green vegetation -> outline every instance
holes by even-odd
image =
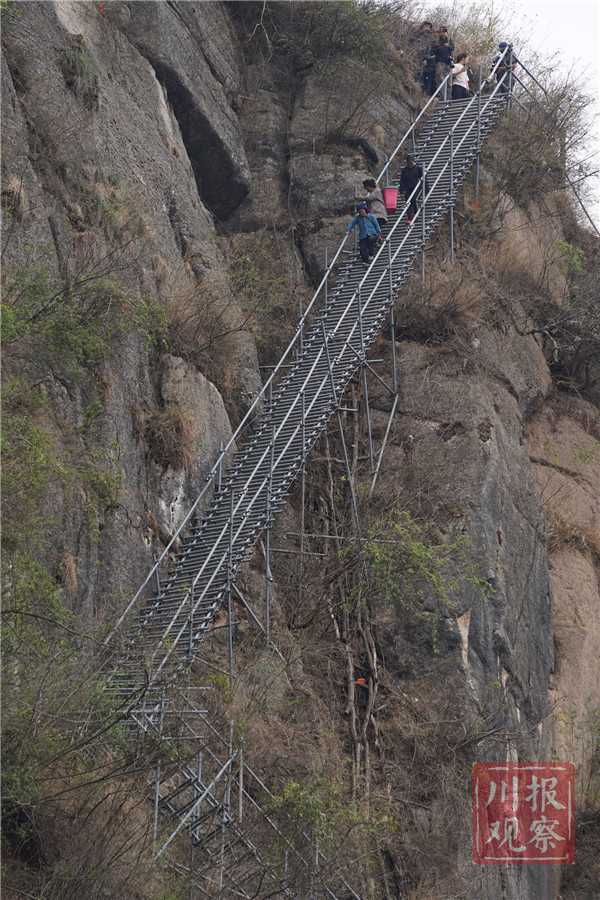
[[[371,528],[364,550],[369,564],[370,586],[373,592],[372,602],[393,605],[402,617],[418,625],[427,624],[434,652],[438,651],[440,628],[444,619],[455,616],[457,611],[456,599],[468,589],[474,590],[484,596],[490,590],[487,582],[480,577],[471,556],[469,541],[464,535],[443,536],[431,527],[415,520],[407,510],[389,513]]]
[[[566,274],[571,275],[579,275],[584,272],[585,264],[585,254],[583,250],[567,241],[560,240],[556,242],[556,247],[560,257],[562,265]]]
[[[74,253],[58,275],[45,263],[52,251],[20,240],[27,262],[5,264],[3,272],[3,343],[5,376],[2,399],[3,515],[2,554],[3,728],[3,837],[14,858],[31,867],[32,886],[48,899],[129,895],[127,887],[112,883],[117,876],[107,860],[133,846],[124,810],[145,802],[144,785],[136,781],[136,765],[148,768],[147,755],[156,755],[151,741],[135,749],[124,738],[120,711],[104,688],[105,677],[96,657],[92,611],[80,619],[72,610],[86,593],[80,589],[88,554],[95,555],[102,528],[121,503],[122,472],[119,447],[100,431],[107,385],[104,371],[120,344],[134,334],[149,346],[162,334],[163,313],[153,301],[129,293],[116,278],[128,263],[127,248],[108,252],[102,257]],[[13,218],[10,227],[22,229],[23,224]],[[61,524],[69,537],[61,540]]]
[[[99,102],[99,84],[97,67],[91,54],[84,44],[82,35],[72,36],[72,45],[62,49],[60,56],[60,66],[67,86],[76,96],[80,98],[85,108],[91,111],[97,110]]]
[[[246,3],[238,6],[238,14],[244,23],[248,34],[247,52],[254,61],[264,61],[276,69],[279,77],[293,92],[309,73],[313,79],[314,97],[320,106],[315,118],[319,125],[316,139],[335,141],[349,134],[361,134],[368,130],[375,101],[380,110],[398,90],[399,73],[406,74],[410,69],[410,47],[407,40],[411,25],[402,8],[396,3],[379,3],[372,0],[333,0],[333,2],[279,3]]]
[[[574,392],[595,399],[600,381],[600,308],[597,301],[597,287],[600,268],[600,254],[593,239],[587,239],[582,229],[578,243],[559,241],[556,246],[561,266],[567,278],[567,294],[559,304],[551,297],[536,298],[536,304],[525,305],[534,322],[533,333],[542,334],[551,363],[551,370],[557,384],[561,389]]]
[[[318,841],[324,852],[331,845],[340,828],[352,824],[352,815],[345,799],[341,785],[329,782],[301,783],[291,780],[274,799],[272,804],[273,812],[291,820],[300,831],[309,830],[312,839]]]
[[[150,344],[162,333],[164,320],[161,308],[152,300],[143,296],[131,296],[111,277],[85,272],[66,284],[51,274],[44,265],[5,270],[2,311],[3,319],[2,345],[5,351],[11,351],[26,359],[29,370],[38,374],[51,372],[72,380],[81,379],[108,356],[114,341],[129,332],[142,333]]]
[[[302,308],[309,300],[301,270],[294,257],[293,247],[286,239],[266,231],[258,231],[247,235],[239,235],[234,238],[236,252],[231,256],[230,273],[232,291],[239,301],[248,323],[248,327],[255,335],[260,362],[266,365],[276,365],[293,334],[294,326]]]

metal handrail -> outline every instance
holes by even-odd
[[[171,538],[131,600],[103,642],[105,646],[109,644],[139,597],[171,551],[195,512],[218,473],[222,464],[262,401],[266,398],[271,387],[303,335],[304,326],[322,290],[336,266],[339,258],[349,237],[346,233],[298,323],[296,331],[282,356],[250,406],[227,443],[220,452],[214,464],[205,477],[206,483]],[[414,129],[419,120],[449,76],[447,76],[403,137],[377,179],[378,184],[389,164]]]
[[[199,605],[229,557],[228,551],[224,551],[208,582],[190,609],[186,619],[175,637],[170,637],[171,629],[191,599],[193,603],[194,592],[199,581],[247,496],[247,487],[240,494],[236,504],[232,509],[229,520],[224,523],[219,534],[178,607],[151,657],[150,664],[154,662],[164,642],[168,640],[171,644],[156,671],[150,675],[151,682],[157,679],[177,645]],[[329,341],[336,333],[346,318],[364,281],[364,278],[348,300],[344,309],[316,355],[300,389],[296,394],[283,419],[273,434],[270,444],[266,446],[245,483],[251,483],[300,400],[306,386],[327,348]],[[365,311],[401,251],[414,226],[414,221],[375,284],[361,309]],[[260,495],[268,480],[266,475],[243,510],[244,515],[231,539],[235,541],[243,529],[254,504]],[[430,166],[434,163],[448,140],[452,140],[454,132],[470,108],[471,102],[465,108],[431,160]],[[427,198],[431,195],[452,161],[448,160],[425,195],[420,213],[424,217]],[[305,412],[305,416],[309,415],[329,379],[329,374],[325,374]],[[273,465],[275,469],[302,427],[299,423],[294,429]],[[338,355],[338,360],[351,343],[359,323],[355,322]],[[454,148],[453,158],[478,122],[474,120]],[[412,197],[420,189],[417,185],[389,234],[388,240],[399,225]],[[483,108],[486,109],[499,91],[506,77],[506,72],[487,99]],[[383,245],[368,269],[369,272],[383,250]]]
[[[214,464],[205,478],[206,483],[161,554],[103,642],[105,646],[109,644],[146,587],[169,554],[220,471],[222,464],[249,422],[262,401],[267,397],[276,377],[283,368],[285,363],[303,336],[304,326],[348,239],[349,235],[346,233],[307,307],[300,319],[295,333],[279,361],[225,446],[220,452]],[[386,241],[382,244],[360,283],[359,290],[373,265],[378,259],[381,252],[401,221],[404,214],[404,210],[386,237]],[[498,68],[505,56],[512,48],[508,47],[499,57],[492,71],[480,87],[480,91]],[[418,118],[406,132],[383,171],[407,138],[414,130]],[[418,184],[407,200],[407,208],[411,200],[420,188]],[[459,122],[475,100],[475,95],[461,115]],[[438,91],[447,81],[451,75],[447,75],[440,85]],[[426,105],[425,110],[434,98],[435,93]],[[408,230],[407,235],[412,231],[412,227]],[[498,85],[505,79],[505,75]],[[440,149],[434,159],[439,155]]]
[[[479,95],[482,88],[496,71],[501,62],[504,55],[510,48],[507,48],[488,77],[481,86],[478,94],[474,95],[461,114],[429,163],[430,168],[438,157],[442,150],[453,135],[457,127],[461,122],[473,104],[477,102],[479,106],[478,120],[481,114],[481,109]],[[412,199],[420,190],[420,184],[418,184],[407,199],[406,204],[401,214],[398,215],[395,223],[386,238],[386,243],[402,221],[405,211],[409,206]],[[366,271],[357,289],[359,291],[368,275],[372,267],[376,262],[385,245],[385,242],[379,249],[373,260]],[[487,100],[482,109],[486,109],[491,99],[495,96],[507,76],[506,72],[499,81],[491,94],[487,95]],[[433,186],[437,185],[441,175],[449,164],[449,159]],[[414,221],[407,232],[407,237],[414,226]],[[464,137],[454,151],[454,156],[456,151],[462,144]],[[426,201],[432,189],[424,196]],[[423,179],[425,182],[426,173],[424,170]],[[469,131],[474,126],[470,125]],[[423,189],[425,193],[425,183]]]
[[[452,73],[448,73],[425,105],[408,130],[397,145],[392,153],[383,169],[376,180],[377,185],[382,180],[388,169],[390,164],[407,139],[415,130],[416,126],[419,121],[443,87],[448,83]]]

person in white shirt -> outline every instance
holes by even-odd
[[[463,52],[457,55],[455,63],[452,69],[452,100],[461,100],[469,97],[468,57],[468,54]]]

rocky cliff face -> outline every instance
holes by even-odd
[[[67,371],[59,345],[51,364],[41,366],[35,338],[27,332],[6,355],[5,375],[34,383],[44,399],[34,422],[50,435],[58,457],[78,461],[75,484],[53,477],[41,503],[47,533],[39,555],[84,627],[109,622],[137,585],[199,491],[218,450],[261,385],[259,361],[272,364],[324,264],[324,252],[336,250],[350,199],[371,169],[356,135],[380,156],[394,146],[420,99],[401,58],[396,64],[397,87],[352,110],[311,59],[296,52],[284,79],[279,48],[260,56],[249,39],[262,4],[66,2],[9,4],[3,15],[4,196],[11,213],[6,229],[5,270],[17,285],[35,269],[62,297],[100,279],[154,304],[161,326],[124,325],[91,364]],[[452,609],[444,610],[437,648],[414,624],[387,608],[373,611],[373,628],[385,674],[381,676],[380,771],[372,780],[402,818],[398,830],[379,838],[389,864],[387,888],[368,880],[365,896],[463,897],[514,900],[558,899],[558,876],[552,867],[485,867],[474,874],[469,859],[468,814],[459,788],[457,822],[430,789],[406,804],[395,797],[425,724],[452,718],[465,738],[454,740],[436,731],[444,754],[452,746],[468,760],[570,758],[579,765],[582,785],[593,775],[593,719],[597,712],[600,527],[598,409],[586,401],[558,399],[540,342],[513,324],[528,317],[514,297],[509,318],[499,316],[495,297],[464,263],[466,283],[478,299],[460,310],[460,327],[449,340],[412,329],[413,308],[401,309],[396,341],[400,405],[368,517],[393,508],[424,517],[442,532],[465,537],[477,562],[478,585],[465,586]],[[287,715],[282,696],[265,709],[264,732],[288,745],[287,777],[310,780],[327,773],[327,756],[348,763],[347,725],[338,698],[322,685],[327,676],[294,624],[281,570],[278,617],[283,641],[295,646],[308,711],[296,721],[294,739],[305,740],[312,710],[319,710],[312,749],[300,760],[281,729]],[[512,260],[516,226],[527,228],[526,266],[543,268],[547,249],[564,237],[560,226],[531,210],[512,210],[512,227],[485,242],[488,253]],[[379,381],[370,383],[374,433],[382,438],[391,404]],[[92,459],[103,476],[114,478],[108,495],[80,474]],[[410,862],[411,849],[430,846],[432,865]],[[287,512],[287,532],[298,530],[296,500]],[[352,85],[353,62],[341,61],[338,75]],[[107,330],[116,308],[107,303],[99,330]],[[565,289],[558,267],[551,283],[558,294]],[[432,773],[413,771],[412,780],[427,782]],[[265,775],[277,763],[264,751]],[[443,268],[436,270],[442,285],[453,277]],[[390,364],[389,339],[378,355]],[[331,141],[332,123],[348,124]],[[370,482],[358,461],[356,480]],[[402,728],[409,719],[415,730],[411,738]],[[317,486],[312,511],[321,508]]]

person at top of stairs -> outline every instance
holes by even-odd
[[[409,43],[413,51],[418,70],[416,74],[416,80],[421,83],[425,92],[430,96],[433,92],[432,84],[433,85],[435,65],[428,67],[427,62],[431,55],[431,45],[434,37],[433,30],[433,24],[430,20],[426,20],[421,23],[419,27],[412,35],[409,39]]]
[[[401,169],[399,189],[407,201],[413,191],[423,182],[423,169],[416,161],[413,156],[407,154],[406,161],[406,165]],[[418,211],[417,200],[421,194],[421,190],[418,190],[411,198],[407,219],[410,224]]]
[[[454,51],[454,44],[449,35],[448,26],[440,26],[437,30],[437,38],[439,43],[442,38],[446,38],[448,43],[449,48],[451,55]]]
[[[496,81],[500,82],[509,69],[514,71],[518,61],[512,50],[512,45],[510,48],[510,66],[508,60],[508,54],[500,64],[496,71]],[[501,41],[498,46],[499,51],[497,55],[494,59],[491,66],[491,72],[495,67],[499,62],[503,53],[509,48],[509,44],[505,41]],[[500,86],[500,93],[509,93],[509,78],[507,77]]]
[[[468,99],[469,93],[468,54],[464,52],[457,55],[455,64],[451,70],[453,78],[452,83],[452,100],[457,100]]]
[[[453,63],[452,55],[453,51],[453,45],[449,43],[448,34],[441,31],[437,42],[433,45],[433,49],[436,60],[436,87],[440,85],[448,73]]]
[[[362,182],[363,187],[368,191],[366,198],[369,212],[376,216],[379,225],[381,229],[386,225],[388,216],[382,191],[377,185],[374,179],[368,178]]]
[[[354,227],[358,226],[359,232],[359,243],[360,255],[363,262],[368,264],[374,254],[376,245],[378,240],[382,240],[381,230],[378,222],[376,216],[368,212],[367,202],[361,202],[357,204],[357,214],[347,226],[347,230],[350,234]]]

